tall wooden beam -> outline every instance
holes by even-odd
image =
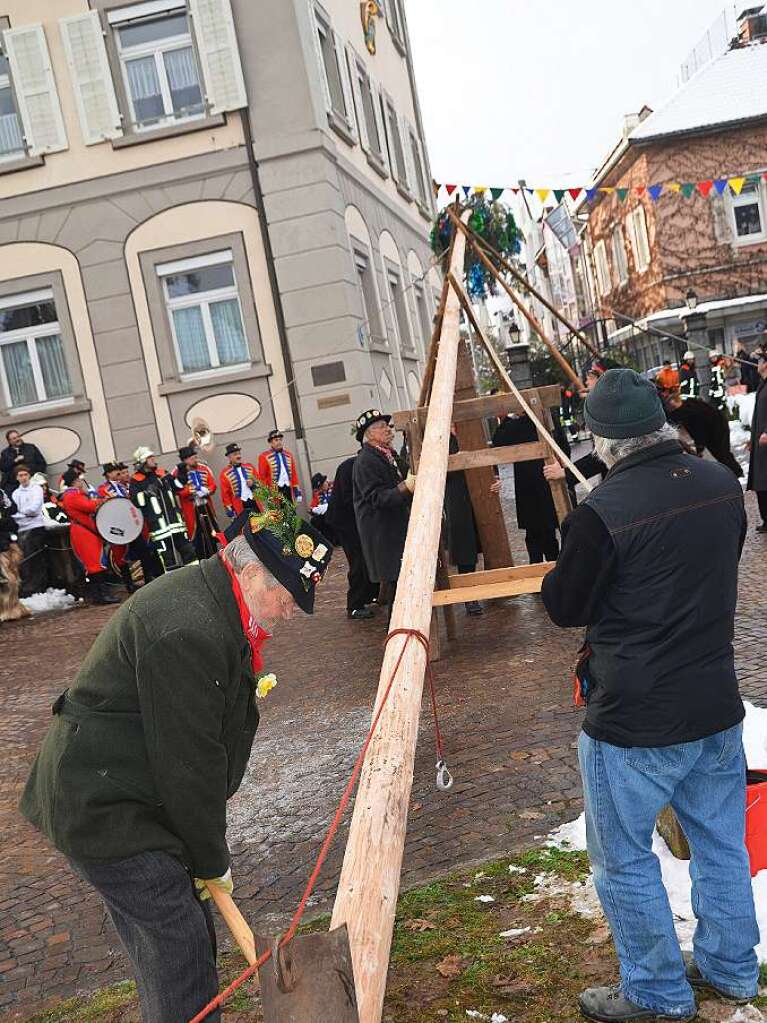
[[[361,1023],[380,1023],[400,878],[427,654],[420,642],[399,635],[387,644],[381,671],[376,706],[381,701],[403,646],[407,643],[391,699],[385,705],[362,770],[331,925],[348,924]],[[460,303],[451,288],[447,296],[410,521],[390,629],[412,628],[428,636],[431,618],[433,590],[442,517],[460,328]],[[462,276],[466,238],[456,231],[449,269]]]

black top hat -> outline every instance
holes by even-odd
[[[315,490],[319,489],[324,483],[328,477],[321,473],[317,473],[312,476],[311,481],[312,489]]]
[[[267,438],[267,442],[271,442],[274,439],[280,437],[280,438],[284,436],[282,431],[278,429],[274,429],[269,432]]]
[[[188,458],[195,456],[197,453],[197,448],[193,445],[188,445],[190,446],[185,446],[179,449],[179,458],[183,461]]]
[[[240,446],[235,442],[232,442],[226,446],[225,451],[225,455],[228,456],[233,453],[238,452],[242,450]]]
[[[106,476],[111,472],[119,470],[120,466],[118,463],[112,462],[104,463],[102,467],[103,475]]]
[[[72,469],[85,470],[85,464],[82,460],[74,459],[68,463],[68,468]]]
[[[384,421],[390,424],[391,416],[383,413],[376,409],[371,409],[361,414],[355,422],[355,435],[358,442],[362,443],[365,430],[375,422]]]

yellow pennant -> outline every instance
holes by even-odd
[[[666,185],[667,189],[677,194],[681,192],[682,187],[680,183],[676,182],[671,182]]]
[[[746,177],[737,177],[729,179],[729,185],[735,195],[740,195],[746,183]]]
[[[535,191],[541,203],[544,205],[550,194],[551,189],[547,188],[539,188],[535,190]]]
[[[486,186],[475,186],[474,190],[475,194],[483,194],[488,190]]]
[[[605,194],[613,194],[615,191],[615,187],[611,186],[600,187],[599,191]]]

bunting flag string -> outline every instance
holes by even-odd
[[[459,189],[467,199],[472,194],[490,194],[493,201],[499,201],[507,191],[517,196],[522,191],[528,195],[537,197],[542,206],[561,203],[566,195],[575,203],[583,197],[590,205],[603,196],[615,195],[622,204],[631,196],[649,195],[653,202],[658,202],[663,195],[677,194],[689,199],[696,195],[706,198],[713,196],[720,197],[728,191],[735,196],[740,196],[747,185],[758,184],[763,180],[767,182],[767,171],[763,172],[711,178],[695,182],[683,182],[673,181],[628,187],[606,186],[591,187],[585,186],[562,189],[520,186],[496,187],[481,185],[465,185],[433,183],[434,198],[438,198],[443,189],[449,199]]]

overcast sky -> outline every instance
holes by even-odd
[[[723,0],[526,0],[405,0],[417,79],[433,173],[437,182],[508,187],[524,177],[530,187],[552,187],[584,184],[619,138],[623,116],[647,104],[655,108],[675,89],[680,65],[726,4]]]

